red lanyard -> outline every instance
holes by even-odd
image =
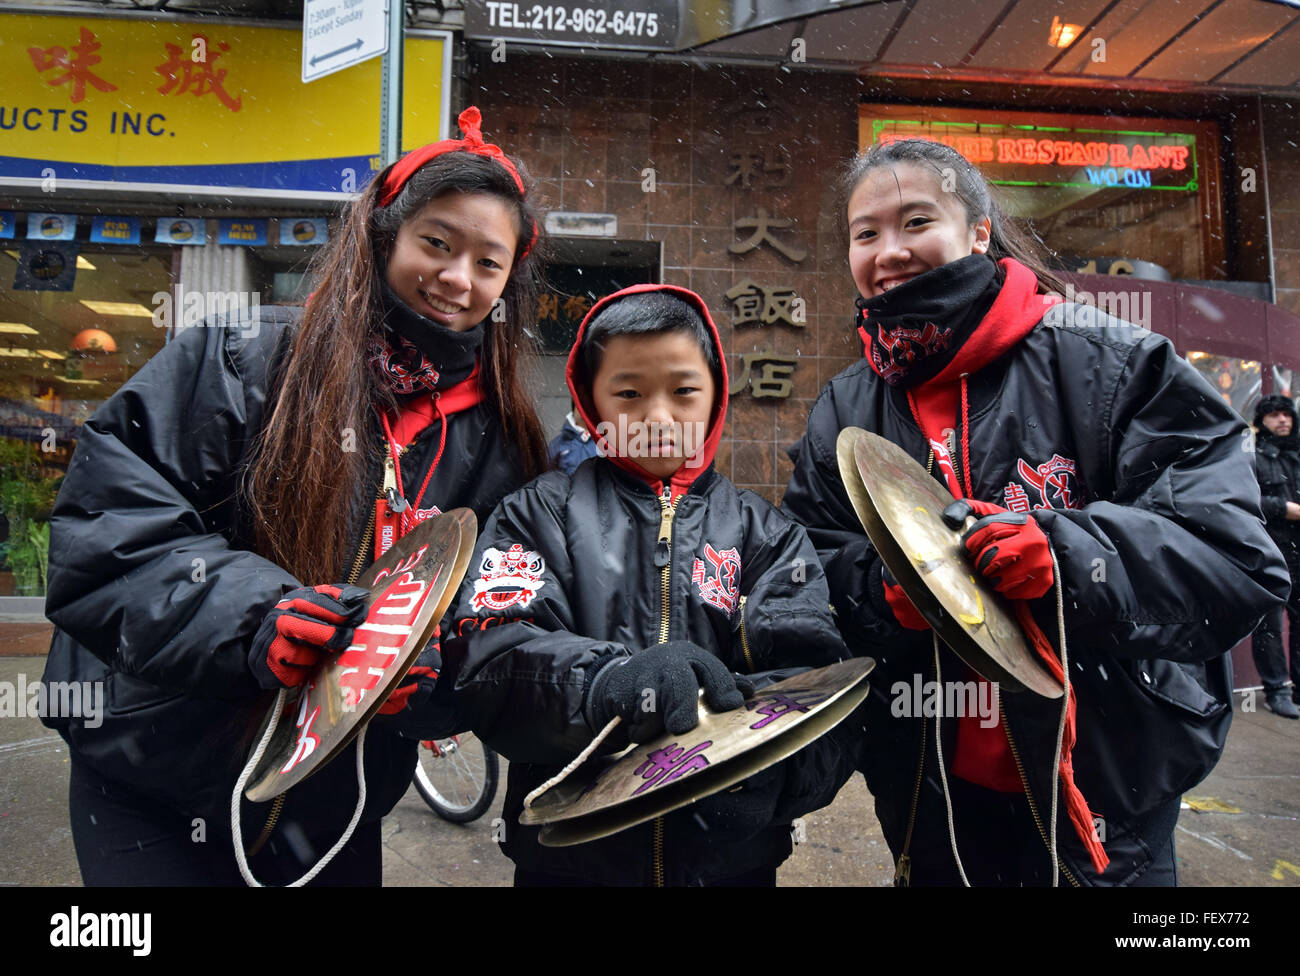
[[[438,449],[413,504],[405,500],[400,465],[400,452],[386,415],[378,411],[388,446],[389,454],[393,467],[395,486],[385,485],[385,496],[376,501],[375,559],[381,557],[392,544],[412,529],[419,521],[418,515],[419,507],[432,476],[438,465],[445,448],[446,438],[446,418],[442,412],[438,392],[433,392],[433,401],[436,421],[440,424]]]

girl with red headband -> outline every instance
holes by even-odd
[[[477,108],[459,116],[464,138],[425,146],[386,169],[348,207],[337,235],[316,259],[317,288],[303,308],[262,307],[251,320],[209,323],[178,335],[86,423],[53,513],[47,611],[56,628],[46,679],[104,684],[104,707],[98,714],[46,718],[71,745],[71,829],[86,884],[240,884],[233,844],[249,848],[251,873],[265,883],[285,884],[305,874],[344,832],[359,800],[354,747],[288,793],[282,807],[243,805],[244,838],[232,840],[230,795],[271,691],[302,684],[322,654],[348,645],[366,592],[350,584],[402,534],[441,511],[464,506],[484,519],[500,499],[545,468],[545,439],[518,373],[519,347],[535,310],[537,223],[523,167],[482,138]],[[418,707],[431,691],[437,654],[429,653],[394,693],[370,727],[364,750],[366,801],[354,834],[314,883],[379,884],[381,877],[379,823],[409,785],[419,736]]]

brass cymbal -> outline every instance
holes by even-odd
[[[875,664],[871,658],[856,658],[796,675],[756,692],[741,708],[715,713],[701,704],[699,726],[682,736],[668,734],[614,756],[589,759],[567,778],[541,795],[518,819],[525,825],[544,824],[539,840],[545,846],[569,846],[602,838],[682,807],[720,791],[789,756],[837,725],[865,699],[870,688],[865,678]]]
[[[973,567],[960,540],[962,530],[951,529],[941,517],[945,507],[954,501],[952,495],[900,447],[882,437],[852,426],[841,431],[837,441],[837,461],[850,501],[877,553],[914,605],[939,636],[971,669],[1011,691],[1028,690],[1047,698],[1061,698],[1064,688],[1042,666],[1005,600]]]
[[[255,741],[259,741],[270,721],[278,724],[244,795],[253,802],[266,802],[297,784],[334,758],[375,714],[427,644],[464,577],[476,542],[477,522],[473,511],[461,507],[423,522],[395,543],[360,579],[357,585],[370,590],[366,620],[356,627],[353,643],[323,664],[314,675],[287,698],[280,713],[266,715]]]

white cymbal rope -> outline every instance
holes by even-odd
[[[278,719],[270,721],[264,734],[237,779],[231,800],[231,816],[232,836],[237,863],[243,880],[249,887],[265,887],[251,872],[244,849],[240,813],[242,792],[262,757],[278,724],[287,690],[281,689],[278,693],[271,714]],[[367,726],[363,726],[357,738],[356,751],[356,765],[359,797],[352,817],[339,841],[305,874],[286,887],[298,887],[306,885],[317,876],[349,841],[360,819],[366,800],[366,789],[363,756]]]
[[[620,716],[614,716],[586,747],[569,763],[562,770],[528,794],[524,801],[524,809],[530,809],[534,801],[542,794],[565,779],[593,753],[621,721]]]

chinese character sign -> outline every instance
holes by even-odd
[[[764,287],[746,279],[726,292],[725,296],[736,311],[731,322],[736,326],[750,324],[770,325],[778,323],[797,328],[805,328],[807,319],[804,302],[790,286]]]
[[[210,192],[229,187],[334,193],[341,198],[361,190],[378,164],[380,65],[372,61],[306,85],[300,79],[301,33],[226,21],[151,20],[80,16],[63,12],[38,15],[0,10],[0,34],[13,48],[0,63],[0,130],[5,144],[0,156],[0,179],[45,179],[51,167],[59,180],[160,184]],[[449,36],[407,38],[403,130],[407,150],[447,135],[439,92],[450,82]]]
[[[797,364],[797,357],[774,354],[769,348],[758,352],[748,353],[741,355],[741,369],[734,372],[735,378],[728,391],[732,397],[742,394],[747,388],[753,398],[788,398],[794,390],[792,376]]]

